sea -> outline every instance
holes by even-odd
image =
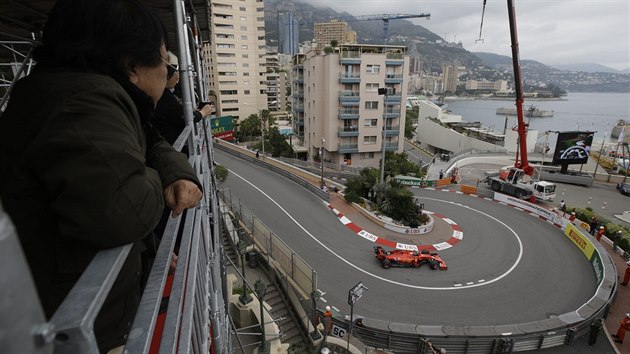
[[[595,132],[593,143],[601,142],[616,143],[618,139],[610,137],[610,133],[616,121],[620,119],[630,121],[630,93],[571,93],[557,100],[524,100],[524,110],[533,105],[542,110],[553,111],[553,117],[539,117],[524,118],[529,124],[529,130],[537,130],[539,135],[537,143],[544,143],[544,133],[548,131],[553,132],[576,131],[590,131]],[[506,121],[505,115],[496,115],[496,109],[501,107],[510,108],[515,108],[514,99],[494,100],[474,99],[476,100],[447,100],[447,109],[454,114],[461,115],[463,120],[471,122],[479,122],[484,126],[492,129],[499,133],[503,133]],[[516,127],[516,116],[508,116],[507,123],[507,130]],[[554,146],[556,134],[550,133],[548,139],[549,145]],[[626,131],[626,135],[630,133]]]

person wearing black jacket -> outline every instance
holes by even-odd
[[[150,123],[153,110],[165,87],[167,74],[166,32],[157,15],[136,0],[58,0],[52,9],[43,32],[42,45],[34,52],[38,65],[31,74],[16,83],[6,110],[0,117],[0,199],[15,226],[46,316],[49,320],[95,255],[101,250],[132,243],[132,248],[93,325],[100,351],[104,352],[124,344],[140,299],[141,254],[145,246],[144,241],[158,222],[165,205],[173,209],[173,216],[180,215],[185,209],[197,206],[202,196],[201,185],[185,155],[174,150]]]
[[[177,66],[177,58],[172,52],[167,53],[169,57],[168,64],[167,83],[161,98],[158,102],[152,119],[152,123],[158,130],[165,140],[172,145],[177,139],[186,126],[183,107],[179,100],[173,91],[179,80],[179,74]],[[207,104],[200,109],[193,112],[195,123],[199,122],[203,117],[209,116],[212,112],[212,106]]]

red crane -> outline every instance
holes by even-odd
[[[517,112],[517,131],[519,143],[516,154],[515,167],[523,170],[524,173],[530,176],[534,173],[534,168],[529,165],[527,154],[527,143],[526,141],[528,124],[525,124],[523,112],[523,96],[521,76],[521,70],[519,54],[519,49],[517,33],[515,8],[513,0],[507,0],[509,20],[512,51],[512,57],[514,76],[514,80],[516,99],[515,103]],[[520,163],[519,160],[519,151],[520,153]]]

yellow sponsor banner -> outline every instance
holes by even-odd
[[[591,259],[595,250],[593,245],[589,239],[585,236],[572,224],[568,223],[564,233],[584,254],[588,260],[592,260]]]

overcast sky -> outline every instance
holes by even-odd
[[[521,59],[535,60],[548,65],[586,63],[596,63],[620,70],[630,68],[630,21],[630,0],[515,0],[520,55]],[[486,5],[482,35],[483,43],[474,43],[479,37],[483,0],[309,0],[308,4],[328,6],[338,12],[345,11],[352,15],[403,14],[431,13],[431,19],[413,19],[414,23],[422,25],[450,42],[462,42],[464,48],[472,52],[487,52],[505,55],[511,54],[506,0],[488,0]]]

